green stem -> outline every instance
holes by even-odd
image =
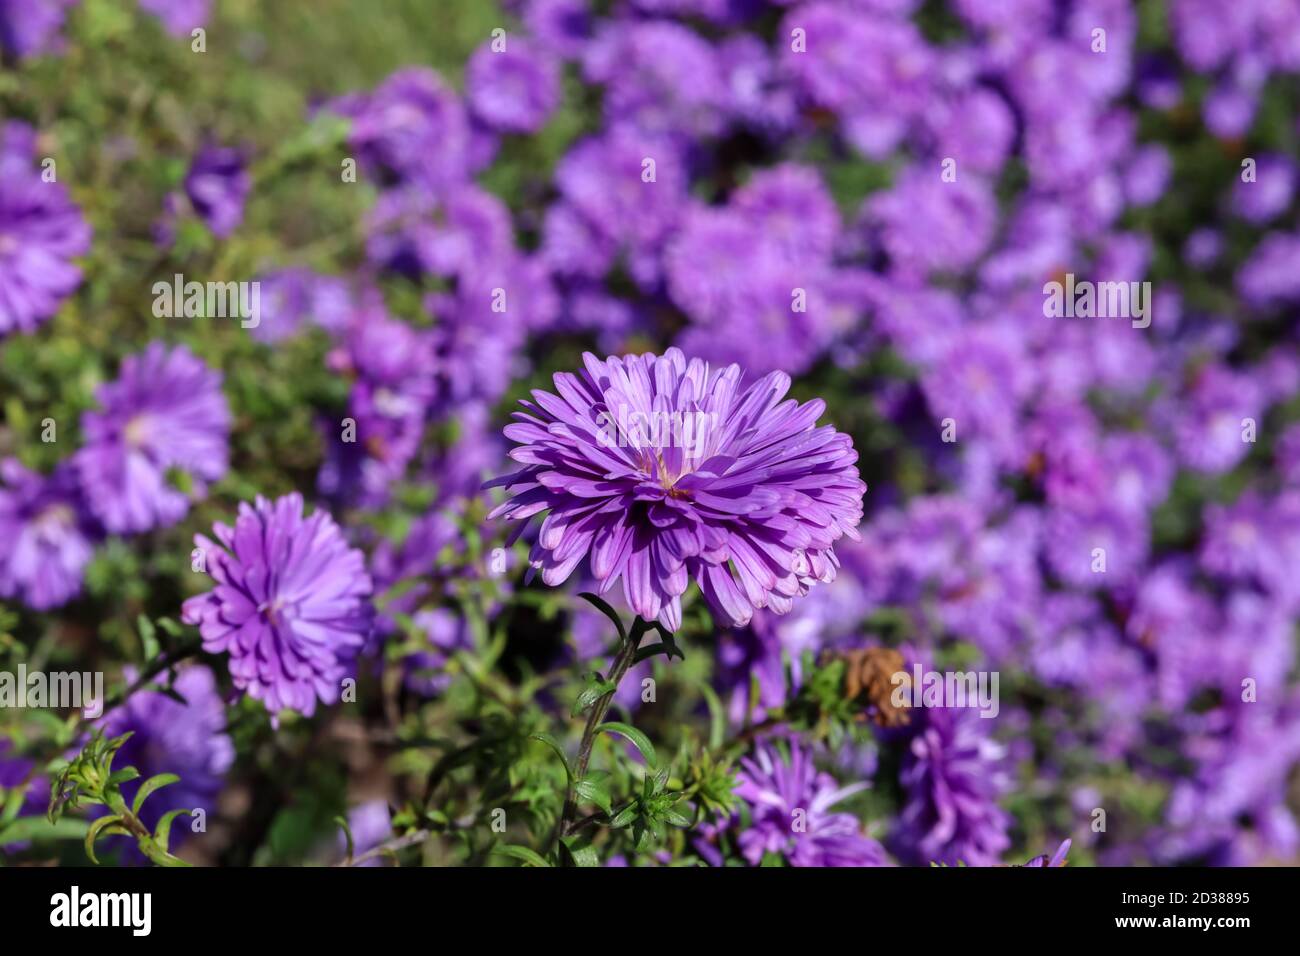
[[[634,662],[642,638],[652,625],[638,616],[635,620],[628,637],[617,652],[608,679],[613,687],[595,702],[588,715],[580,746],[574,775],[567,788],[563,815],[557,830],[560,836],[569,835],[575,828],[572,821],[576,811],[575,784],[585,777],[596,735],[606,715],[620,683]]]

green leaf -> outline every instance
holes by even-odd
[[[679,807],[674,806],[668,808],[661,813],[661,818],[666,822],[673,826],[681,828],[688,828],[692,826],[693,822],[691,817],[682,811]]]
[[[173,773],[163,773],[150,778],[142,783],[132,803],[132,813],[138,815],[147,797],[163,787],[180,781],[180,777]]]
[[[649,740],[642,732],[627,724],[619,722],[608,722],[601,725],[598,731],[618,734],[628,739],[642,755],[650,767],[657,767],[657,757],[653,746]]]
[[[108,780],[108,786],[116,785],[136,779],[140,776],[139,770],[133,767],[126,767],[111,774]]]
[[[99,836],[114,834],[130,834],[123,826],[120,818],[116,816],[105,816],[96,820],[89,826],[84,839],[84,845],[88,858],[95,864],[99,866],[99,862],[94,852],[94,845]]]
[[[631,825],[638,815],[638,804],[634,801],[618,813],[610,822],[609,826],[614,829],[619,829]]]
[[[575,866],[584,868],[600,866],[600,860],[588,837],[584,835],[576,835],[563,838],[561,842]]]
[[[154,840],[164,853],[168,852],[170,830],[175,819],[182,814],[193,814],[191,809],[178,808],[167,812],[159,821],[155,828],[154,835]]]
[[[589,592],[581,592],[578,596],[591,604],[615,624],[620,638],[620,646],[627,641],[627,633],[624,625],[618,613],[605,601],[596,594]]]
[[[538,733],[530,735],[529,739],[540,741],[552,749],[560,758],[565,770],[567,779],[571,784],[573,777],[573,773],[569,765],[568,759],[560,743],[550,733]]]
[[[586,714],[602,696],[616,689],[616,685],[611,682],[602,679],[596,674],[590,674],[587,684],[577,698],[571,711],[571,717],[577,718]]]
[[[519,845],[505,844],[493,848],[492,853],[508,856],[521,861],[527,866],[538,867],[549,867],[550,865],[547,861],[532,849]]]
[[[137,624],[143,651],[143,661],[148,662],[155,660],[160,655],[160,647],[157,639],[154,624],[142,613],[137,620]]]
[[[645,624],[645,629],[654,629],[660,636],[661,642],[639,648],[634,661],[638,663],[661,653],[670,661],[675,657],[684,661],[686,657],[676,643],[673,633],[669,631],[658,621],[652,621]]]
[[[609,773],[602,771],[593,771],[577,783],[575,792],[578,799],[593,804],[602,810],[608,815],[612,815],[612,802],[607,780]]]
[[[66,839],[83,839],[89,827],[86,821],[75,818],[62,818],[53,824],[44,816],[31,816],[18,818],[0,829],[0,846],[43,840]]]

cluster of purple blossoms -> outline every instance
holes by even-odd
[[[722,624],[715,675],[734,719],[777,709],[803,677],[801,655],[873,644],[872,615],[890,615],[925,654],[956,645],[1089,711],[1033,714],[1009,702],[998,726],[956,709],[928,709],[879,744],[901,748],[902,805],[888,845],[903,861],[993,864],[1010,848],[1006,774],[1013,760],[1034,760],[1042,784],[1083,800],[1065,753],[1121,764],[1168,795],[1158,833],[1074,839],[1102,862],[1260,862],[1300,850],[1285,785],[1300,761],[1300,714],[1288,684],[1300,590],[1286,573],[1300,555],[1300,426],[1268,434],[1300,391],[1300,354],[1291,328],[1300,294],[1296,161],[1251,134],[1273,79],[1300,69],[1300,7],[1271,0],[1182,0],[1168,9],[1169,40],[1158,54],[1138,54],[1138,12],[1126,0],[954,0],[943,41],[919,26],[927,11],[913,1],[735,3],[724,0],[628,0],[605,15],[584,0],[517,0],[528,33],[485,42],[467,64],[463,96],[430,69],[408,68],[324,108],[349,120],[349,144],[379,194],[364,223],[366,264],[359,283],[291,268],[270,279],[262,340],[275,345],[311,322],[333,337],[330,368],[350,379],[344,430],[332,419],[317,489],[339,508],[381,509],[407,478],[437,486],[437,501],[400,542],[375,545],[374,590],[429,578],[390,607],[428,634],[430,649],[409,662],[408,687],[437,694],[446,657],[471,645],[463,619],[442,605],[455,508],[501,460],[490,411],[531,364],[532,345],[557,332],[594,339],[606,355],[534,395],[506,432],[521,470],[496,480],[511,496],[495,513],[517,521],[546,584],[582,575],[642,617],[676,628],[692,581]],[[159,346],[129,365],[86,420],[87,449],[48,479],[6,463],[0,488],[0,593],[44,609],[72,597],[99,531],[133,532],[179,520],[187,503],[167,474],[180,468],[198,488],[224,473],[227,418],[212,372]],[[370,577],[332,519],[293,497],[248,506],[207,550],[218,588],[186,605],[209,650],[229,652],[236,684],[274,709],[331,701],[371,633]],[[90,231],[61,188],[38,180],[30,130],[8,126],[0,187],[0,334],[34,329],[76,286]],[[740,796],[751,810],[737,846],[751,864],[774,852],[797,864],[883,863],[886,854],[836,802],[848,796],[796,741],[788,759],[765,742],[742,764]],[[1186,265],[1237,294],[1230,304],[1183,288],[1139,222],[1181,187],[1179,163],[1143,133],[1151,117],[1196,123],[1233,158],[1249,146],[1254,176],[1225,180],[1220,205],[1232,229],[1198,228],[1181,242]],[[856,453],[848,436],[818,423],[822,405],[785,400],[791,374],[888,354],[907,364],[906,376],[854,378],[852,392],[901,443],[871,466],[914,478],[906,489],[881,481],[865,516]],[[575,136],[522,215],[474,182],[509,136],[539,132],[561,108],[566,71],[599,93],[599,125]],[[163,218],[164,239],[185,207],[223,237],[239,226],[250,185],[242,153],[203,149]],[[20,57],[54,50],[70,0],[0,0],[0,44]],[[1151,286],[1123,317],[1065,319],[1044,311],[1046,288],[1078,280]],[[430,328],[393,318],[377,291],[380,275],[421,291]],[[1145,760],[1152,725],[1174,742],[1191,771],[1176,775]],[[207,3],[144,3],[174,34],[207,16]],[[591,614],[574,624],[580,657],[596,650]],[[1052,745],[1026,754],[1030,719]],[[809,810],[807,833],[790,830],[794,809]],[[1261,458],[1266,479],[1237,482]],[[373,622],[383,638],[399,630],[392,617]],[[1283,330],[1261,351],[1257,329]],[[847,169],[872,182],[843,189]],[[668,423],[654,435],[627,420]],[[160,425],[152,408],[181,411]]]
[[[127,535],[176,524],[188,513],[190,502],[206,496],[207,484],[223,478],[228,466],[229,409],[220,388],[221,376],[185,348],[154,342],[142,353],[124,359],[118,380],[101,386],[96,394],[102,409],[83,414],[84,446],[47,476],[36,474],[11,458],[0,467],[0,529],[14,546],[0,557],[0,596],[17,598],[38,611],[57,607],[80,594],[83,572],[104,533]]]

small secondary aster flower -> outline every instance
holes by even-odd
[[[840,788],[830,774],[816,770],[811,752],[796,742],[791,744],[789,760],[783,759],[773,747],[760,745],[752,758],[742,758],[735,795],[749,804],[752,823],[739,837],[740,850],[751,865],[758,865],[766,853],[782,854],[793,866],[884,866],[888,861],[882,845],[861,832],[858,819],[849,812],[832,813],[830,808],[869,786],[865,781]]]
[[[859,476],[851,440],[830,426],[815,427],[825,403],[781,401],[790,387],[789,376],[775,371],[743,389],[740,367],[715,368],[672,347],[661,358],[650,353],[600,360],[587,352],[584,372],[553,376],[559,396],[536,389],[504,434],[521,445],[509,454],[525,468],[487,483],[510,489],[512,497],[491,514],[525,522],[547,511],[529,560],[548,585],[558,585],[586,561],[603,594],[621,577],[627,603],[641,617],[675,629],[681,624],[681,596],[694,578],[718,619],[733,627],[747,624],[757,607],[783,614],[816,583],[833,581],[839,564],[832,547],[842,535],[857,540],[865,484]]]
[[[498,52],[492,49],[491,42],[483,44],[471,58],[466,69],[467,100],[473,115],[490,128],[505,133],[532,133],[542,127],[558,104],[560,96],[559,72],[553,58],[525,39],[511,38],[505,50]]]
[[[133,733],[115,757],[115,768],[132,766],[140,771],[140,779],[122,784],[125,800],[132,801],[140,783],[160,773],[176,773],[181,779],[146,799],[141,811],[141,820],[152,829],[165,812],[173,808],[200,809],[211,814],[234,756],[234,746],[226,728],[225,707],[211,669],[197,663],[181,670],[171,687],[185,702],[158,690],[144,689],[132,695],[123,706],[110,712],[98,723],[107,738]],[[191,828],[180,824],[172,829],[173,847]],[[125,675],[128,682],[135,682],[135,673],[128,668]]]
[[[68,9],[76,4],[79,0],[0,0],[0,47],[17,57],[58,52],[64,43],[60,34]]]
[[[99,387],[97,397],[104,410],[85,413],[81,423],[87,442],[75,459],[91,510],[113,533],[136,533],[177,522],[188,512],[190,498],[204,495],[207,482],[219,480],[227,471],[230,415],[221,387],[221,376],[183,346],[170,349],[161,342],[153,342],[143,353],[124,359],[118,381]],[[188,494],[171,484],[169,472],[183,471],[190,486]]]
[[[71,260],[89,252],[92,230],[60,182],[45,182],[32,163],[35,152],[35,135],[29,126],[12,121],[0,128],[0,338],[13,331],[30,332],[55,312],[62,301],[80,285],[82,272]]]
[[[183,194],[191,209],[218,238],[226,238],[242,223],[245,201],[251,187],[251,178],[246,168],[244,154],[240,149],[206,146],[195,155],[183,183]],[[156,228],[156,238],[161,245],[169,245],[174,240],[175,222],[182,205],[179,194],[172,194],[166,198],[164,213]]]
[[[65,465],[46,477],[25,469],[15,458],[0,461],[0,587],[0,598],[17,598],[34,610],[47,610],[64,604],[81,591],[84,568],[92,556],[97,530],[87,513],[73,469]]]
[[[953,708],[926,708],[921,711],[915,735],[911,738],[899,776],[907,796],[901,815],[897,843],[903,856],[918,864],[937,862],[951,865],[988,866],[998,864],[1000,854],[1007,849],[1009,816],[996,803],[1006,783],[1002,765],[1005,749],[985,735],[980,719],[974,710]]]
[[[349,547],[334,519],[322,509],[305,518],[302,495],[294,493],[270,501],[258,495],[255,504],[241,503],[235,526],[213,525],[220,546],[200,534],[194,538],[217,585],[213,590],[185,601],[182,619],[198,626],[208,653],[228,652],[235,685],[263,703],[272,712],[290,708],[310,717],[318,700],[329,704],[338,700],[342,680],[353,672],[356,656],[370,633],[374,611],[371,603],[372,583],[359,550]]]

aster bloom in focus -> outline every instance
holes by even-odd
[[[195,664],[182,669],[170,686],[185,702],[158,690],[144,689],[130,696],[123,706],[109,712],[97,723],[109,739],[132,732],[115,759],[117,767],[134,767],[140,771],[140,779],[122,784],[123,795],[128,802],[133,800],[140,782],[160,773],[176,773],[181,779],[145,801],[140,812],[141,820],[152,829],[167,810],[174,808],[199,809],[212,813],[226,774],[234,760],[234,747],[226,728],[225,708],[211,669]],[[173,845],[191,831],[186,825],[172,828]],[[128,683],[134,683],[136,676],[130,668],[125,674]],[[140,857],[131,841],[127,856]]]
[[[15,459],[0,460],[0,540],[5,544],[0,550],[0,598],[16,598],[35,610],[47,610],[64,604],[81,591],[84,568],[92,556],[97,529],[87,512],[75,474],[70,467],[63,466],[47,477],[27,470]]]
[[[111,533],[134,533],[179,522],[188,511],[190,498],[204,495],[207,483],[220,479],[227,472],[230,414],[221,389],[221,376],[183,346],[170,348],[156,341],[141,354],[124,359],[118,381],[100,387],[96,395],[104,410],[86,413],[81,421],[87,444],[76,456],[76,463],[91,510]],[[168,480],[173,469],[184,473],[190,486],[188,495]]]
[[[198,626],[208,653],[228,652],[235,685],[263,703],[273,713],[286,708],[313,715],[318,699],[328,704],[338,700],[343,679],[353,672],[354,660],[370,633],[374,613],[370,598],[373,586],[360,551],[349,546],[332,517],[321,509],[305,517],[302,495],[293,493],[271,501],[259,496],[253,505],[242,502],[234,528],[218,523],[213,528],[220,545],[199,534],[195,538],[217,587],[184,603],[183,620]]]
[[[751,824],[739,837],[740,850],[751,865],[758,865],[766,853],[781,854],[794,866],[882,866],[888,863],[884,849],[877,841],[862,833],[856,816],[846,812],[833,813],[830,808],[870,786],[865,782],[839,787],[830,774],[816,770],[811,752],[797,743],[791,744],[789,760],[782,758],[774,747],[760,746],[751,757],[742,759],[735,795],[750,805]]]
[[[650,354],[600,360],[588,352],[581,374],[557,373],[553,379],[561,397],[536,389],[504,434],[521,445],[510,453],[525,468],[487,483],[508,488],[513,496],[490,515],[525,521],[547,511],[529,560],[547,585],[558,585],[586,561],[603,594],[622,578],[626,602],[639,616],[676,630],[681,624],[681,596],[694,578],[718,619],[733,627],[747,624],[757,607],[783,614],[816,583],[833,581],[838,565],[832,546],[844,534],[856,540],[865,486],[855,466],[857,456],[848,437],[829,426],[815,427],[825,403],[782,401],[790,386],[789,376],[774,371],[744,389],[740,367],[714,368],[673,348],[660,357]]]
[[[44,181],[33,165],[36,148],[35,133],[23,123],[9,122],[0,129],[0,337],[14,331],[30,332],[55,312],[62,301],[81,284],[82,272],[71,260],[90,251],[92,231],[78,207],[72,203],[62,183]]]

